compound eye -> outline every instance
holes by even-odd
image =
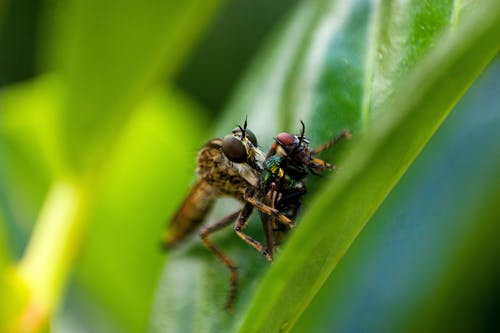
[[[246,149],[243,143],[232,135],[228,135],[224,137],[222,144],[222,150],[225,156],[231,161],[237,163],[244,163],[247,159],[247,154]]]
[[[295,141],[295,136],[291,134],[282,132],[284,133],[280,133],[276,138],[276,139],[280,145],[284,146],[288,146],[292,145]]]
[[[256,146],[257,148],[257,141],[256,137],[252,131],[248,129],[246,129],[245,132],[246,137],[248,138],[255,148]]]

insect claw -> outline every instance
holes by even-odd
[[[263,256],[270,262],[274,261],[273,260],[273,257],[272,256],[267,250],[263,250],[262,253]]]

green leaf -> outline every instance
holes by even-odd
[[[38,43],[47,49],[49,70],[55,73],[52,81],[45,85],[36,83],[8,94],[10,111],[2,114],[2,135],[11,140],[5,146],[13,151],[10,158],[13,179],[5,188],[9,195],[18,189],[14,185],[23,174],[30,174],[26,181],[31,188],[21,188],[33,196],[45,191],[52,180],[53,190],[46,195],[44,209],[40,214],[24,256],[15,269],[28,291],[26,306],[11,316],[30,315],[30,330],[40,330],[47,324],[60,300],[68,276],[80,251],[81,240],[87,240],[86,235],[89,228],[93,238],[86,249],[90,252],[114,236],[94,230],[91,220],[98,214],[93,211],[96,196],[112,177],[108,174],[109,168],[122,169],[109,160],[117,146],[123,155],[130,152],[120,145],[124,128],[139,103],[162,78],[170,81],[201,30],[214,13],[220,1],[189,1],[177,2],[151,1],[139,3],[132,1],[77,1],[48,2],[46,26],[55,22],[50,28],[44,27],[46,39]],[[123,263],[117,265],[118,276],[110,274],[113,279],[93,284],[105,289],[114,306],[119,303],[118,315],[132,330],[140,331],[144,329],[153,288],[162,258],[160,254],[153,256],[144,243],[153,244],[161,231],[159,224],[163,219],[155,215],[157,223],[144,227],[137,223],[138,215],[128,214],[126,222],[115,219],[120,215],[119,205],[109,205],[105,218],[116,222],[103,225],[115,227],[124,233],[110,241],[120,249],[124,240],[128,246],[125,250],[140,248],[129,256],[130,261],[142,267],[142,271],[135,269],[123,269]],[[134,120],[144,127],[140,136],[127,147],[137,149],[137,143],[148,144],[150,149],[141,148],[144,155],[138,154],[128,157],[141,165],[140,173],[151,177],[156,174],[149,163],[171,161],[167,152],[177,155],[177,162],[159,171],[168,173],[192,157],[191,151],[187,154],[179,149],[168,149],[177,145],[177,139],[184,139],[185,149],[197,139],[189,130],[201,133],[201,128],[190,124],[194,106],[179,107],[178,95],[171,93],[166,107],[160,106],[163,102],[153,102],[154,106],[145,106],[155,110],[152,117],[146,121],[138,116]],[[167,214],[169,205],[147,198],[139,191],[133,191],[136,200],[147,207],[139,206],[152,214]],[[132,189],[150,189],[161,184],[157,178],[147,178],[149,183],[132,185]],[[147,140],[158,139],[158,132],[164,130],[169,141],[157,152],[158,144]],[[99,252],[93,260],[97,263],[105,251],[118,257],[112,246],[98,247]],[[43,169],[41,180],[28,172],[39,164],[48,170]],[[119,279],[130,293],[111,293]],[[130,180],[130,175],[121,175],[120,184],[112,184],[116,190]],[[169,178],[172,182],[189,179],[180,171],[177,177]],[[117,301],[112,298],[131,294],[130,302]],[[19,207],[33,208],[22,198]],[[9,208],[18,201],[1,201]],[[0,179],[8,178],[9,172],[1,172]],[[36,134],[23,136],[30,130],[32,125]],[[147,210],[153,202],[157,204],[156,210]],[[8,307],[18,300],[12,299],[6,302]],[[15,168],[16,164],[22,165],[21,173]],[[142,238],[137,236],[135,228],[139,228]],[[136,158],[141,156],[147,157],[146,162]],[[37,106],[36,101],[48,102]],[[120,273],[128,277],[120,280]],[[48,94],[39,93],[47,88]]]
[[[267,331],[288,330],[372,214],[444,118],[451,107],[497,49],[487,38],[479,37],[469,30],[460,30],[460,35],[471,36],[464,40],[445,43],[441,36],[445,31],[456,29],[457,21],[448,19],[457,15],[457,9],[450,1],[447,7],[429,7],[411,3],[390,7],[386,3],[373,7],[372,2],[308,2],[302,4],[271,41],[228,109],[232,111],[221,123],[220,130],[230,128],[247,114],[250,125],[262,142],[268,142],[279,130],[297,128],[299,118],[307,121],[306,134],[318,144],[345,126],[366,137],[351,149],[355,152],[349,159],[340,163],[341,169],[333,184],[327,187],[320,200],[306,208],[310,215],[306,215],[282,254],[263,281],[239,331]],[[432,46],[444,43],[427,64],[420,65],[404,95],[399,90],[402,81],[422,60]],[[445,77],[470,60],[469,72],[461,70],[465,78],[450,83]],[[477,53],[469,54],[464,52],[474,41],[480,39],[486,49],[471,47]],[[428,106],[423,96],[433,90],[445,99],[431,98]],[[391,57],[392,71],[385,69],[385,57]],[[390,107],[380,107],[391,98],[398,98]],[[460,87],[441,88],[453,83],[461,83]],[[207,315],[206,322],[218,321]],[[380,124],[382,111],[386,123]],[[329,207],[342,207],[333,212]],[[457,63],[443,63],[443,59]],[[202,303],[208,301],[200,296]]]
[[[384,106],[374,109],[373,114],[377,115],[372,124],[353,144],[349,156],[341,162],[342,169],[335,178],[327,184],[317,198],[308,208],[297,231],[292,236],[282,254],[263,281],[240,328],[244,332],[279,331],[289,331],[292,326],[378,207],[441,123],[456,102],[485,66],[498,51],[500,45],[496,37],[500,31],[499,5],[492,1],[487,3],[451,35],[439,40],[439,45],[422,61],[409,78],[405,79]]]
[[[3,215],[7,224],[12,226],[14,225],[26,232],[32,225],[31,221],[35,220],[54,173],[59,167],[57,143],[54,134],[56,130],[54,112],[59,107],[60,93],[59,82],[55,76],[47,75],[9,87],[0,92],[1,107],[3,112],[0,113],[0,157],[2,161],[0,169],[0,202],[3,208]],[[18,240],[12,244],[19,253],[24,243],[24,238],[22,242]]]
[[[280,130],[298,131],[299,119],[306,121],[306,134],[315,146],[327,140],[342,128],[351,128],[356,142],[348,147],[355,152],[348,161],[338,162],[339,172],[316,204],[306,202],[305,211],[314,214],[315,218],[305,216],[283,253],[262,282],[259,277],[268,266],[255,259],[255,251],[249,250],[228,230],[226,242],[216,242],[240,267],[242,282],[235,317],[243,319],[240,330],[246,332],[288,330],[334,267],[339,258],[444,118],[459,97],[492,55],[495,44],[484,55],[479,48],[475,54],[460,53],[478,38],[463,28],[459,17],[463,9],[451,1],[435,6],[413,2],[398,3],[359,1],[304,1],[270,39],[235,95],[218,127],[217,133],[220,137],[248,116],[249,125],[256,134],[262,147],[266,147]],[[190,279],[194,295],[165,297],[155,307],[155,323],[164,314],[169,325],[156,327],[181,328],[187,331],[195,331],[203,326],[206,331],[228,330],[236,321],[229,321],[221,309],[227,289],[227,271],[222,267],[204,267],[202,262],[192,261],[193,270],[203,275],[203,287]],[[448,87],[445,102],[434,98],[428,108],[421,96],[437,86],[451,84],[444,78],[457,69],[450,63],[441,64],[443,59],[468,62],[476,56],[480,58],[472,62],[461,87]],[[177,257],[168,264],[162,284],[188,283],[186,275],[177,281],[171,277],[183,266],[182,259]],[[450,33],[460,27],[458,34],[471,37],[462,41],[447,42],[441,35]],[[400,88],[413,71],[412,84],[402,98]],[[246,306],[259,283],[263,283],[246,314]],[[350,198],[336,197],[341,188],[353,191]],[[331,161],[340,161],[329,152],[324,159]],[[435,54],[422,65],[423,60],[432,49]],[[318,184],[311,182],[309,200]],[[363,200],[353,199],[357,194],[366,196]],[[398,96],[390,107],[385,104]],[[258,234],[259,230],[249,230],[250,234]],[[400,141],[388,140],[394,137],[401,137]],[[181,326],[184,321],[194,325]],[[426,106],[425,113],[417,109]],[[251,221],[257,228],[259,222]]]
[[[203,281],[196,283],[198,277],[182,276],[176,280],[172,277],[183,258],[176,256],[165,272],[165,283],[189,283],[192,293],[171,294],[155,311],[156,324],[161,313],[172,312],[167,318],[194,325],[169,325],[189,332],[204,327],[206,331],[272,332],[289,330],[367,222],[473,80],[498,50],[496,4],[492,1],[482,5],[485,10],[474,7],[473,2],[444,2],[434,4],[417,1],[393,2],[349,1],[303,1],[270,39],[235,95],[217,129],[217,136],[223,135],[248,116],[249,127],[255,132],[264,151],[277,133],[284,130],[298,132],[300,118],[306,122],[306,134],[314,146],[321,144],[345,127],[354,131],[354,142],[324,154],[324,158],[338,165],[338,173],[329,181],[322,178],[311,179],[303,218],[276,261],[261,281],[260,277],[267,266],[263,259],[255,267],[254,251],[248,248],[229,230],[224,241],[217,239],[217,244],[238,264],[242,282],[234,320],[230,321],[221,309],[227,289],[227,271],[222,267],[189,260],[194,274],[203,275]],[[192,250],[178,254],[188,256],[201,254]],[[318,185],[325,186],[315,199],[314,192]],[[250,229],[249,233],[261,239],[259,231]],[[251,222],[258,229],[258,222]],[[346,158],[347,149],[352,151]]]
[[[106,310],[111,319],[132,332],[145,331],[156,286],[165,257],[160,247],[160,241],[167,219],[173,212],[184,193],[181,189],[192,179],[193,172],[192,167],[197,149],[201,142],[199,137],[204,133],[199,120],[203,118],[197,107],[175,90],[162,91],[158,90],[141,103],[135,112],[129,125],[125,128],[113,154],[108,157],[108,161],[103,171],[103,181],[87,232],[88,236],[77,267],[78,276],[77,283],[93,296],[97,303]]]
[[[375,3],[359,1],[304,1],[292,14],[288,21],[275,34],[250,70],[247,78],[236,93],[219,128],[221,133],[235,123],[235,114],[248,115],[250,124],[257,129],[258,136],[268,140],[280,131],[287,130],[298,131],[300,118],[310,126],[309,136],[319,140],[325,140],[337,130],[347,127],[354,131],[368,125],[372,116],[398,87],[401,81],[427,53],[431,48],[438,44],[443,33],[455,29],[458,19],[452,20],[471,5],[460,6],[450,1],[434,4],[417,1]]]
[[[500,156],[497,143],[500,139],[500,115],[497,111],[500,100],[497,89],[500,82],[500,57],[497,56],[470,88],[363,230],[292,331],[297,332],[443,332],[478,331],[495,323],[495,318],[490,316],[498,298],[497,283],[500,270],[498,259],[500,249],[498,240],[500,209],[496,203],[500,189]]]
[[[7,13],[6,7],[7,9],[9,5],[9,1],[2,1],[0,4],[0,32],[1,32],[4,24],[5,16],[6,11]]]
[[[7,246],[7,243],[4,228],[4,222],[0,214],[0,271],[2,271],[8,266],[9,262],[11,259],[11,255],[9,250]]]
[[[84,169],[97,163],[108,153],[134,106],[148,88],[163,75],[170,79],[179,66],[193,42],[214,12],[220,1],[216,0],[204,1],[164,1],[152,0],[144,2],[128,1],[114,1],[77,0],[60,3],[55,15],[50,11],[47,21],[55,20],[56,24],[46,34],[56,32],[53,40],[48,41],[52,48],[48,51],[50,66],[61,73],[65,96],[60,112],[61,143],[65,158],[71,164],[70,169]]]

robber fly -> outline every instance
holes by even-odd
[[[303,197],[306,193],[306,187],[304,183],[305,177],[310,174],[317,175],[326,170],[332,170],[334,166],[316,157],[316,155],[332,147],[342,139],[351,137],[349,130],[343,130],[328,142],[314,149],[309,148],[309,140],[304,137],[305,131],[305,124],[301,121],[302,128],[300,136],[283,132],[278,135],[267,154],[261,175],[258,189],[252,197],[245,197],[246,200],[259,209],[266,239],[266,252],[272,259],[274,246],[281,244],[284,237],[292,228],[303,202]],[[283,218],[278,220],[277,216],[288,218],[291,222],[283,223]],[[272,210],[277,210],[279,215],[274,214]]]
[[[255,136],[246,126],[246,120],[243,128],[237,127],[228,135],[221,139],[212,139],[202,146],[197,156],[197,171],[198,179],[191,189],[189,193],[169,225],[163,241],[164,247],[168,249],[173,247],[198,228],[203,221],[218,197],[225,195],[232,197],[242,202],[245,191],[249,188],[258,186],[259,179],[265,158],[264,154],[257,148],[257,141]],[[235,219],[240,210],[230,215]]]
[[[205,246],[213,252],[230,271],[230,289],[225,308],[230,311],[237,293],[238,279],[237,268],[233,261],[211,242],[209,235],[227,226],[236,219],[234,230],[237,235],[248,244],[253,247],[269,260],[272,260],[261,243],[242,232],[253,210],[254,206],[244,199],[249,196],[247,192],[254,193],[259,185],[259,181],[265,159],[264,154],[257,147],[257,141],[255,136],[247,127],[247,121],[245,120],[244,126],[233,129],[232,133],[221,139],[214,139],[207,142],[200,150],[197,157],[197,169],[198,179],[169,225],[163,241],[164,248],[169,249],[173,247],[196,229],[202,222],[218,197],[224,195],[230,196],[244,203],[243,208],[225,217],[211,225],[205,225],[200,229],[199,234]],[[271,209],[270,213],[279,215],[275,209]],[[288,218],[282,217],[283,222],[289,222]]]

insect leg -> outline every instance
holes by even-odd
[[[275,243],[275,236],[274,232],[273,227],[276,223],[274,220],[274,218],[267,214],[260,213],[266,241],[266,249],[272,258],[273,256],[274,249]],[[278,193],[277,189],[278,185],[274,182],[272,182],[270,190],[266,194],[263,199],[271,208],[275,208],[275,202],[277,201]]]
[[[212,251],[225,266],[229,269],[230,273],[230,288],[228,296],[226,301],[225,308],[228,312],[232,312],[232,307],[237,294],[238,286],[238,278],[237,267],[232,260],[228,257],[217,247],[209,240],[208,236],[212,233],[217,231],[227,226],[232,223],[239,214],[240,214],[241,210],[239,210],[223,218],[214,224],[202,227],[199,234],[205,246]]]
[[[332,147],[341,140],[344,139],[349,139],[351,138],[351,134],[349,130],[345,129],[344,129],[328,142],[320,146],[315,148],[313,151],[314,155],[322,152]]]
[[[262,216],[261,219],[264,231],[264,233],[266,241],[266,251],[269,255],[269,256],[273,257],[274,247],[274,242],[273,225],[270,217],[268,216]]]
[[[308,167],[309,171],[313,174],[318,175],[326,169],[330,170],[334,170],[335,168],[336,167],[327,162],[317,158],[315,157],[310,160]]]
[[[266,214],[277,219],[281,222],[285,224],[289,225],[293,224],[293,221],[278,210],[267,205],[261,202],[253,197],[248,195],[248,193],[245,193],[244,199],[253,206],[255,207],[265,214]]]
[[[241,211],[241,212],[234,227],[234,230],[239,237],[248,244],[254,248],[264,256],[267,260],[272,261],[272,257],[266,250],[262,244],[241,231],[245,227],[250,216],[253,210],[253,205],[247,202]]]

